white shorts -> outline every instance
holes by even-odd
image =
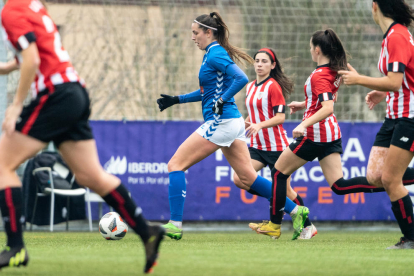
[[[210,120],[206,122],[195,131],[204,138],[219,146],[224,147],[228,147],[237,139],[245,141],[245,126],[244,121],[242,117],[238,118],[230,119],[224,119],[216,121],[214,120]]]

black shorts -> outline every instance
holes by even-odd
[[[282,153],[282,151],[264,151],[251,147],[249,147],[249,151],[250,153],[251,159],[256,160],[260,162],[266,166],[269,166],[270,170],[272,170],[276,162]]]
[[[414,119],[403,118],[397,119],[393,119],[385,118],[384,122],[381,128],[377,134],[375,139],[374,146],[389,148],[391,144],[392,145],[409,151],[414,152]]]
[[[49,93],[47,89],[40,92],[37,97],[29,105],[24,107],[16,126],[16,130],[22,133],[44,142],[48,142],[53,141],[57,148],[63,142],[71,140],[74,141],[94,139],[88,120],[90,113],[90,101],[87,91],[78,83],[63,83],[65,84],[56,85],[54,93]]]
[[[342,148],[342,143],[341,138],[336,140],[332,142],[314,142],[307,138],[302,136],[298,138],[289,145],[289,147],[292,151],[294,153],[299,157],[307,161],[311,161],[318,157],[319,161],[327,156],[333,153],[337,153],[341,154],[343,153]]]

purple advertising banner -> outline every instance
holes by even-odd
[[[169,182],[167,165],[169,160],[183,141],[200,126],[201,122],[155,122],[135,121],[131,122],[109,121],[91,121],[101,163],[107,171],[119,177],[130,191],[131,195],[142,208],[146,217],[151,220],[169,220],[168,186]],[[269,218],[269,203],[266,199],[255,196],[237,188],[232,181],[233,171],[220,150],[190,168],[186,173],[187,185],[187,193],[184,210],[184,220],[260,220]],[[386,193],[368,194],[353,194],[342,196],[335,195],[331,190],[323,175],[318,161],[308,163],[293,174],[291,185],[300,195],[310,210],[311,220],[370,221],[381,221],[394,220],[389,199]],[[343,149],[342,159],[344,179],[366,175],[368,158],[375,136],[381,125],[380,123],[340,123]],[[298,123],[284,123],[289,137]],[[270,180],[270,170],[266,168],[259,173]],[[410,188],[410,193],[414,200],[414,187]],[[97,211],[93,217],[97,219]]]

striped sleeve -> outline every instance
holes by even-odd
[[[400,73],[404,73],[406,66],[411,58],[411,54],[410,47],[414,47],[409,42],[407,37],[405,37],[401,34],[397,33],[393,33],[393,34],[389,36],[388,41],[387,50],[388,48],[388,64],[387,66],[388,72]],[[409,35],[408,31],[406,35]]]
[[[324,72],[318,72],[320,73],[314,75],[311,79],[312,93],[317,95],[320,103],[321,102],[326,101],[333,100],[332,91],[333,82],[332,77]]]
[[[285,113],[285,99],[283,95],[282,90],[279,84],[274,80],[272,80],[272,84],[269,88],[269,94],[271,105],[273,109],[273,113],[275,114],[280,113]]]
[[[333,97],[331,92],[324,92],[326,93],[322,93],[318,95],[319,102],[327,101],[332,100],[333,100]]]
[[[274,106],[273,109],[274,114],[279,113],[285,113],[285,106],[283,105],[276,105],[278,106]]]
[[[31,43],[36,41],[36,38],[32,24],[28,20],[27,16],[24,16],[23,12],[13,10],[8,12],[6,16],[2,19],[3,26],[6,31],[8,38],[15,48],[21,51],[26,49]]]

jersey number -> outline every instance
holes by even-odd
[[[57,31],[53,22],[51,18],[45,15],[42,18],[44,24],[47,32],[50,33],[54,33],[54,46],[55,52],[61,62],[67,62],[70,60],[69,55],[67,51],[63,49],[59,32]]]

